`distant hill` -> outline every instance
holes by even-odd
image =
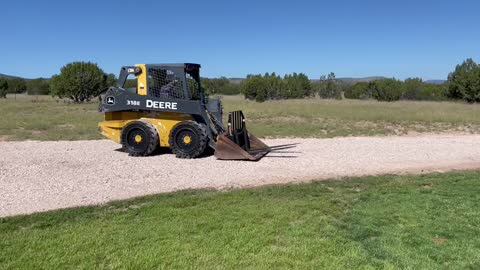
[[[371,76],[373,77],[355,78],[337,78],[337,80],[350,84],[354,84],[358,82],[369,82],[377,80],[385,79],[387,77],[379,76]],[[231,83],[236,84],[240,84],[246,78],[228,78]],[[317,79],[313,79],[310,81],[315,82],[320,81]]]
[[[436,84],[438,85],[443,84],[447,82],[447,80],[426,80],[425,83],[432,84]]]
[[[42,79],[48,81],[51,79],[49,78],[24,78],[17,76],[8,75],[0,73],[0,78],[12,79],[19,78],[23,79],[27,81],[37,79]]]
[[[244,80],[246,79],[244,78],[228,78],[231,83],[235,84],[239,84]]]
[[[8,75],[2,74],[0,72],[0,78],[12,79],[15,78],[20,78],[20,77]]]
[[[379,80],[386,79],[386,77],[380,76],[370,76],[372,77],[356,78],[336,78],[336,79],[345,83],[352,84],[354,84],[360,82],[369,82]]]
[[[360,82],[369,82],[379,80],[386,79],[386,77],[380,76],[370,76],[372,77],[354,78],[336,78],[337,81],[340,81],[347,84],[354,84]],[[313,79],[312,82],[317,82],[320,80],[318,79]]]

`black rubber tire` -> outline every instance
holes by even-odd
[[[121,143],[124,150],[126,152],[131,156],[147,156],[156,150],[159,144],[159,136],[157,131],[155,127],[151,124],[145,121],[134,121],[131,122],[123,128],[121,136]],[[141,142],[136,142],[134,138],[138,135],[141,136]]]
[[[181,158],[188,159],[195,158],[203,154],[207,146],[208,142],[208,138],[205,126],[194,121],[183,121],[175,125],[172,129],[169,136],[169,142],[170,148],[177,158]],[[191,142],[187,144],[183,141],[185,136],[189,136],[191,138]]]

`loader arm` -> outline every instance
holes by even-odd
[[[136,76],[141,73],[141,68],[134,66],[126,66],[122,67],[120,72],[119,77],[117,81],[116,86],[120,88],[123,88],[129,75],[134,75]]]

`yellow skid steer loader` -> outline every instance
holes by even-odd
[[[267,146],[263,142],[247,131],[244,114],[240,111],[229,112],[227,128],[223,128],[222,119],[223,109],[220,99],[206,98],[200,83],[200,64],[183,63],[181,64],[140,64],[122,67],[116,86],[110,87],[105,93],[101,101],[99,111],[104,113],[105,119],[99,123],[100,132],[104,136],[122,145],[123,149],[131,156],[148,156],[159,147],[169,147],[178,158],[195,158],[201,156],[208,147],[213,149],[215,157],[226,160],[258,160],[271,151],[275,149]],[[130,81],[129,76],[135,78]],[[129,84],[135,86],[129,88]]]

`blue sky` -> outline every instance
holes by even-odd
[[[0,43],[0,73],[29,77],[48,77],[59,72],[60,67],[66,63],[80,60],[96,62],[107,72],[116,74],[122,65],[140,63],[201,62],[203,76],[210,77],[224,76],[231,77],[242,77],[250,73],[276,72],[282,74],[293,72],[304,72],[312,79],[332,71],[340,77],[386,76],[403,79],[409,77],[421,77],[425,79],[445,79],[458,63],[469,57],[480,62],[480,1],[386,1],[345,1],[107,1],[3,1],[0,5],[2,32]]]

